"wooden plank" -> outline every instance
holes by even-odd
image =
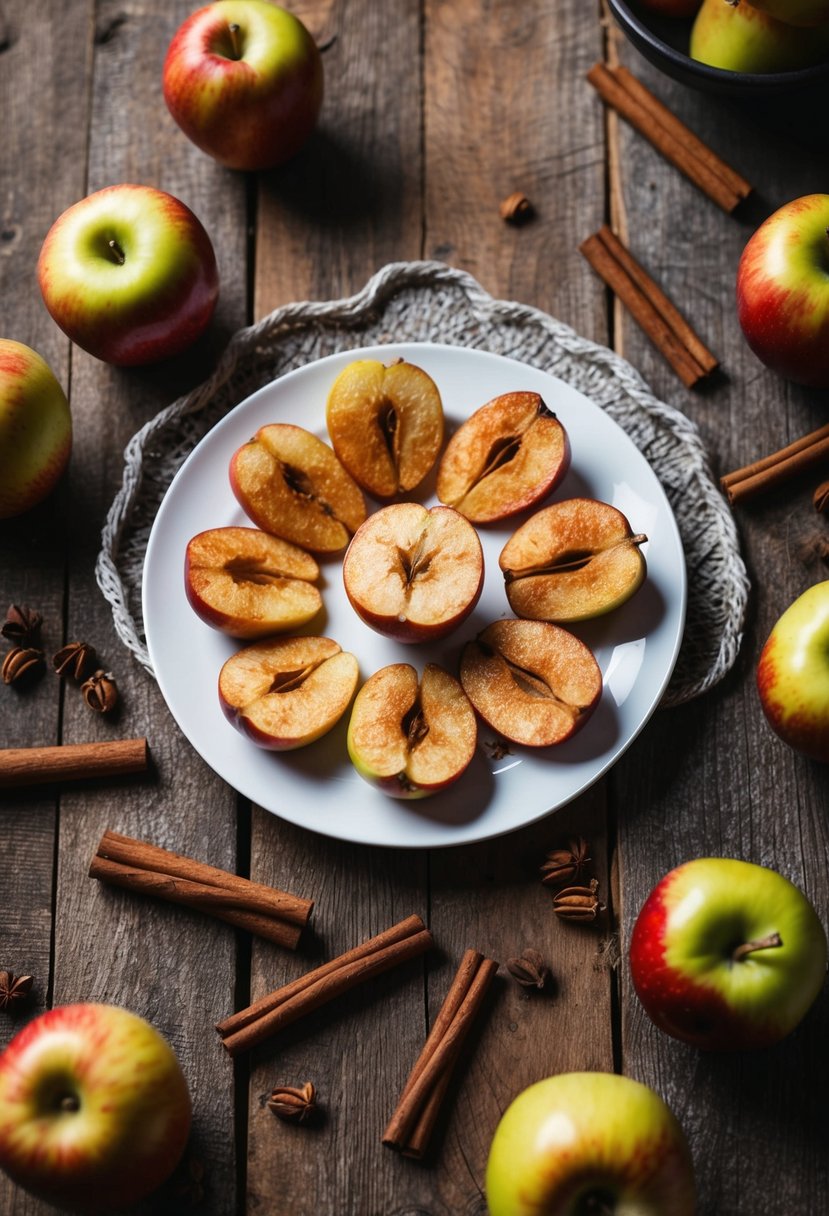
[[[827,790],[822,769],[793,755],[765,726],[752,677],[760,647],[776,617],[807,585],[823,577],[822,566],[805,564],[798,552],[821,527],[810,506],[811,482],[807,481],[735,513],[754,586],[745,639],[734,675],[696,704],[659,714],[615,772],[623,882],[624,943],[647,892],[675,863],[705,855],[739,857],[775,868],[804,887],[827,924]],[[757,223],[786,200],[821,189],[819,156],[765,119],[724,100],[696,94],[670,82],[624,45],[620,57],[679,115],[757,186],[756,200],[732,217],[724,216],[677,174],[667,174],[648,145],[621,125],[619,132],[620,193],[614,203],[625,211],[632,249],[697,325],[722,360],[723,376],[701,393],[684,392],[625,316],[618,319],[623,350],[659,393],[685,411],[702,429],[715,471],[724,472],[805,433],[824,421],[821,396],[786,384],[759,364],[741,337],[734,307],[734,279],[741,249]],[[649,1023],[639,1005],[623,967],[623,1058],[625,1071],[650,1084],[667,1097],[689,1134],[700,1186],[699,1216],[730,1216],[749,1211],[813,1210],[815,1195],[827,1194],[829,1162],[817,1146],[826,1142],[827,1117],[813,1078],[828,1028],[829,1010],[823,1000],[796,1034],[774,1051],[743,1056],[706,1056],[666,1038]],[[668,749],[674,760],[669,774],[661,761]]]

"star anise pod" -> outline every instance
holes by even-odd
[[[560,918],[577,922],[593,922],[604,908],[598,897],[598,882],[593,878],[588,886],[571,886],[558,891],[553,900],[553,909]]]
[[[508,972],[522,987],[543,990],[550,976],[550,970],[540,953],[533,949],[527,949],[518,957],[509,959],[506,964]]]
[[[25,605],[12,604],[8,608],[4,622],[0,628],[0,634],[8,640],[18,645],[26,646],[38,643],[42,618],[41,614]]]
[[[99,669],[81,685],[81,692],[84,700],[89,707],[99,713],[103,714],[111,712],[118,703],[118,691],[117,686],[111,674]]]
[[[0,974],[0,1009],[5,1009],[14,1004],[25,999],[30,993],[33,983],[33,977],[28,975],[24,976],[16,976],[10,971],[2,970]]]
[[[274,1089],[266,1104],[270,1110],[281,1119],[302,1124],[307,1123],[312,1117],[316,1110],[316,1094],[314,1085],[310,1082],[306,1082],[302,1087],[281,1086]]]
[[[38,648],[15,645],[4,657],[0,671],[0,675],[4,684],[9,685],[29,679],[42,668],[44,659],[43,652]]]
[[[549,886],[562,886],[579,878],[585,866],[590,861],[588,841],[581,837],[575,837],[570,840],[567,848],[559,848],[550,852],[540,868],[542,884]]]
[[[52,659],[53,667],[57,675],[61,677],[68,675],[77,681],[84,679],[90,666],[94,663],[96,655],[95,649],[89,644],[85,642],[73,642],[66,645],[56,652]]]

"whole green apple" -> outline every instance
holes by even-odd
[[[812,586],[790,605],[775,624],[761,652],[756,675],[759,697],[768,722],[779,737],[796,750],[818,761],[829,762],[829,580]]]
[[[798,69],[821,61],[829,52],[829,26],[812,29],[799,28],[778,20],[748,3],[741,3],[735,7],[726,0],[704,0],[692,27],[689,50],[690,58],[717,68],[738,72],[763,74]]]
[[[70,409],[65,393],[46,362],[30,347],[9,339],[0,339],[0,520],[15,516],[33,507],[50,493],[62,474],[70,456],[72,437],[72,425]]]
[[[737,859],[699,858],[669,871],[650,893],[637,918],[630,942],[630,974],[642,1005],[655,1024],[674,1037],[704,1049],[729,1050],[767,1047],[785,1038],[803,1018],[823,986],[827,965],[827,937],[815,910],[802,891],[775,870]]]
[[[153,1192],[172,1172],[184,1151],[191,1125],[191,1104],[186,1082],[172,1047],[147,1021],[123,1008],[105,1004],[85,1003],[57,1007],[32,1020],[13,1038],[0,1057],[0,1165],[19,1186],[56,1205],[89,1214],[119,1212]]]
[[[187,17],[170,43],[163,67],[163,90],[166,103],[178,126],[197,147],[227,167],[246,170],[265,169],[282,164],[298,152],[315,128],[323,98],[323,72],[320,52],[304,24],[290,12],[264,0],[216,0]]]
[[[496,1129],[487,1161],[485,1187],[490,1216],[586,1216],[591,1212],[607,1216],[694,1216],[695,1190],[690,1154],[681,1126],[663,1100],[649,1087],[623,1076],[598,1072],[578,1072],[549,1077],[526,1088],[508,1107]]]

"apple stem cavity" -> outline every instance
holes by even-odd
[[[113,259],[117,264],[122,265],[126,262],[126,258],[123,250],[117,241],[112,237],[107,243],[112,255]]]
[[[732,962],[740,962],[746,957],[754,952],[770,948],[777,948],[782,947],[783,943],[779,933],[775,932],[763,938],[738,945],[733,951],[731,956]]]
[[[61,1112],[74,1113],[80,1110],[80,1102],[76,1094],[67,1093],[60,1096],[57,1103],[57,1107]]]

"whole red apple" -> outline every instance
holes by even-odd
[[[0,338],[0,520],[18,515],[39,503],[51,492],[63,472],[70,455],[72,438],[72,423],[69,405],[63,389],[42,357],[23,343]]]
[[[53,224],[42,246],[36,271],[47,310],[72,341],[102,361],[123,366],[149,363],[178,354],[198,338],[211,320],[218,295],[218,274],[213,247],[203,225],[184,203],[163,191],[144,185],[121,184],[97,191],[70,207]]]
[[[753,233],[742,254],[737,271],[737,305],[739,321],[750,347],[763,363],[790,380],[812,387],[829,387],[829,194],[814,194],[797,198],[778,209]]]
[[[781,739],[796,750],[818,761],[829,762],[829,666],[826,661],[829,650],[829,581],[823,581],[809,588],[790,605],[775,624],[761,652],[756,675],[758,692],[763,710],[771,727]]]
[[[824,983],[827,965],[827,936],[811,903],[795,885],[773,869],[736,859],[702,858],[682,864],[663,877],[646,899],[634,926],[630,946],[630,966],[634,987],[646,1011],[659,1028],[676,1038],[705,1049],[728,1050],[768,1047],[787,1036],[806,1014]]]
[[[175,121],[194,144],[225,166],[243,170],[266,169],[281,164],[297,153],[314,129],[323,99],[323,70],[319,50],[305,26],[293,14],[265,0],[217,0],[193,13],[179,28],[168,49],[163,69],[164,98]]]
[[[21,1187],[59,1206],[88,1213],[105,1213],[124,1210],[155,1190],[172,1173],[184,1150],[191,1123],[191,1105],[186,1081],[171,1046],[147,1021],[126,1009],[106,1004],[84,1003],[57,1007],[32,1020],[14,1037],[0,1057],[0,1165]]]

